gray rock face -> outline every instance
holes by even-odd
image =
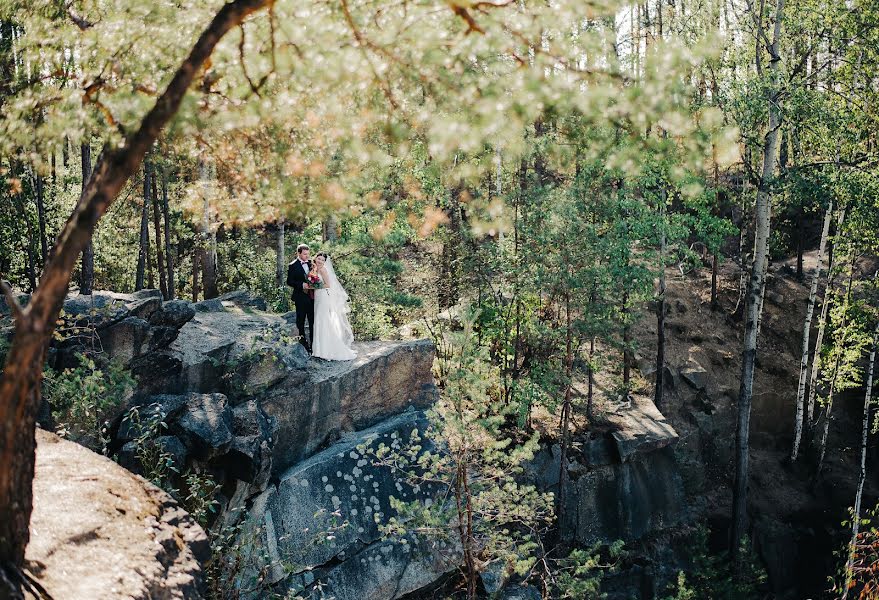
[[[686,517],[683,484],[672,446],[678,442],[678,435],[649,399],[637,397],[630,406],[622,405],[604,415],[614,428],[610,431],[581,443],[567,467],[569,482],[566,491],[565,521],[559,529],[567,535],[567,540],[589,545],[596,542],[610,543],[616,540],[635,541],[648,533],[678,524]],[[538,452],[527,468],[528,477],[544,490],[558,492],[560,448],[555,446]]]
[[[146,350],[151,325],[146,320],[133,316],[129,316],[116,323],[111,327],[104,327],[99,334],[103,349],[111,358],[120,360],[126,364]]]
[[[400,413],[410,406],[421,408],[428,406],[435,400],[437,393],[431,373],[434,351],[432,341],[423,340],[411,342],[367,342],[354,345],[359,354],[354,361],[336,362],[312,360],[304,370],[293,373],[262,397],[262,407],[276,419],[278,426],[274,455],[276,473],[314,453],[316,449],[340,436],[343,432],[363,429],[389,416]]]
[[[684,381],[697,390],[705,390],[708,385],[708,374],[706,370],[696,363],[689,363],[680,370],[680,376]]]
[[[163,304],[161,308],[151,315],[150,320],[150,324],[154,326],[165,326],[179,329],[195,316],[195,310],[190,302],[182,300],[171,300]]]
[[[683,485],[671,448],[666,448],[636,456],[625,462],[590,470],[571,483],[567,496],[566,524],[560,529],[568,534],[569,538],[588,545],[600,541],[606,542],[621,539],[627,541],[637,540],[648,533],[678,524],[685,517]]]
[[[608,420],[617,428],[611,435],[622,462],[626,462],[634,455],[640,453],[649,453],[675,443],[678,439],[678,434],[656,407],[653,402],[645,398],[636,398],[629,407],[615,411],[607,415]]]
[[[202,459],[208,459],[225,454],[231,446],[233,437],[232,432],[232,414],[228,406],[226,397],[221,394],[189,394],[186,398],[183,414],[176,420],[175,424],[183,433],[182,437],[189,442],[193,451]]]
[[[259,532],[259,548],[252,552],[251,571],[265,570],[278,592],[299,592],[309,597],[333,596],[339,600],[394,599],[427,585],[455,565],[459,555],[454,548],[444,548],[411,535],[407,540],[383,539],[377,525],[395,515],[390,499],[432,501],[432,490],[408,485],[387,468],[373,465],[373,458],[362,452],[361,445],[375,447],[380,443],[394,447],[405,446],[413,429],[422,429],[427,425],[422,412],[408,411],[364,431],[349,434],[340,442],[285,471],[276,487],[259,498],[249,512],[248,530]]]

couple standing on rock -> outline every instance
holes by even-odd
[[[312,261],[309,247],[305,244],[299,244],[297,248],[297,257],[288,265],[287,283],[293,290],[292,298],[296,308],[297,325],[300,341],[313,356],[329,360],[352,360],[358,355],[353,348],[354,335],[347,316],[350,311],[348,295],[336,276],[331,259],[325,252],[319,252]],[[310,339],[306,337],[305,324],[307,319],[309,325]]]

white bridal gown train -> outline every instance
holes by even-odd
[[[347,316],[350,311],[349,297],[336,276],[330,258],[325,262],[325,267],[329,281],[325,282],[329,286],[315,291],[314,338],[312,342],[313,356],[329,360],[351,360],[357,357],[357,352],[353,349],[354,335]]]

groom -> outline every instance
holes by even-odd
[[[301,342],[310,354],[312,350],[311,345],[314,339],[314,305],[313,292],[307,282],[306,276],[313,266],[310,257],[310,248],[305,244],[299,244],[297,248],[297,257],[289,264],[286,284],[293,288],[292,298],[296,309],[297,326]],[[306,317],[309,323],[310,341],[305,334],[305,327]]]

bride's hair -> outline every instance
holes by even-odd
[[[324,257],[325,260],[329,258],[327,253],[322,251],[318,253],[317,253],[315,257],[315,258],[320,257]]]

